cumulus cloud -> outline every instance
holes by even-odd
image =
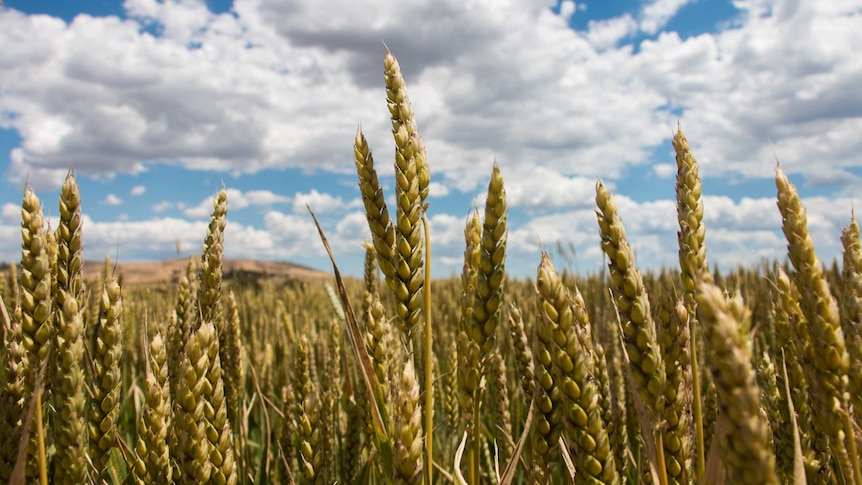
[[[855,54],[862,46],[852,2],[736,2],[740,17],[719,31],[682,40],[673,32],[664,32],[633,49],[629,38],[637,30],[656,34],[689,0],[654,0],[637,13],[592,23],[587,32],[571,31],[565,18],[580,7],[564,1],[557,16],[550,0],[537,2],[385,1],[363,6],[349,0],[236,0],[232,13],[211,14],[202,0],[130,0],[125,3],[129,19],[80,15],[68,24],[48,16],[26,16],[9,8],[0,13],[0,41],[27,38],[27,44],[0,51],[0,82],[6,88],[0,102],[0,127],[16,129],[22,138],[6,177],[21,182],[28,172],[44,184],[59,185],[71,159],[83,174],[137,173],[154,161],[172,161],[190,168],[242,173],[287,166],[349,173],[349,150],[333,149],[333,140],[350,141],[360,120],[372,144],[391,143],[381,99],[381,38],[394,50],[404,70],[431,164],[448,186],[470,193],[484,179],[474,166],[499,154],[522,167],[544,166],[566,176],[619,177],[629,165],[645,162],[656,147],[669,147],[669,126],[680,117],[707,175],[733,173],[748,177],[768,176],[772,140],[789,173],[800,173],[820,184],[845,184],[852,167],[859,167],[862,121],[862,67]],[[834,171],[825,179],[810,160],[829,161]],[[156,38],[146,27],[159,26]],[[407,18],[422,18],[420,23],[403,22]]]
[[[673,164],[667,163],[662,163],[658,164],[653,164],[653,171],[658,177],[663,178],[668,178],[676,175],[677,171],[677,167]]]
[[[2,207],[2,211],[0,211],[0,221],[5,224],[14,224],[20,222],[21,218],[21,206],[10,203],[5,203]]]
[[[84,258],[90,260],[100,260],[108,253],[112,259],[118,258],[125,261],[136,260],[159,259],[174,256],[176,240],[180,240],[183,247],[198,247],[206,233],[207,223],[197,221],[190,221],[174,218],[162,218],[143,221],[95,221],[86,212],[83,216],[83,224]]]
[[[307,213],[301,214],[290,214],[277,211],[268,211],[264,217],[264,222],[267,232],[279,246],[279,251],[287,258],[294,258],[308,256],[324,256],[325,250],[312,218]],[[369,238],[361,232],[362,227],[356,213],[352,213],[336,224],[324,224],[324,229],[334,251],[340,256],[351,253],[355,255],[362,249],[361,243]]]
[[[152,206],[152,208],[153,212],[158,213],[164,212],[164,211],[169,209],[175,206],[175,204],[169,201],[162,201]]]
[[[835,185],[851,184],[856,180],[847,169],[859,166],[859,161],[848,154],[862,149],[862,141],[848,134],[862,130],[862,96],[852,87],[862,82],[862,64],[847,53],[862,46],[862,35],[856,25],[855,7],[848,3],[779,2],[773,10],[764,10],[761,2],[738,3],[743,9],[743,26],[726,30],[717,35],[704,35],[683,41],[674,33],[661,34],[656,41],[645,41],[636,62],[643,70],[643,79],[658,90],[674,97],[683,108],[682,124],[706,176],[735,173],[750,177],[770,177],[774,168],[773,145],[786,171],[803,174],[811,182],[821,181],[824,168],[829,168],[828,182]],[[824,39],[841,38],[841,48]]]
[[[640,19],[640,29],[649,34],[654,34],[664,28],[668,21],[674,17],[681,8],[694,0],[654,0],[642,8]]]
[[[560,16],[568,20],[577,10],[578,6],[573,0],[563,0],[560,4]]]
[[[781,229],[781,217],[773,198],[745,198],[737,202],[723,196],[704,196],[707,256],[710,264],[717,264],[725,270],[758,264],[765,260],[784,259],[786,254],[786,241]],[[524,224],[510,229],[509,249],[512,260],[525,262],[523,269],[533,269],[539,249],[549,250],[558,241],[571,244],[575,250],[577,271],[599,271],[603,261],[595,212],[592,208],[556,212],[532,218]],[[615,200],[629,240],[636,255],[638,267],[654,270],[663,267],[674,267],[678,265],[677,223],[675,215],[675,199],[638,202],[617,193]],[[843,198],[810,197],[803,200],[808,214],[808,226],[816,245],[818,255],[826,264],[841,256],[840,230],[849,224],[853,199]]]
[[[615,47],[624,39],[636,33],[638,29],[638,22],[630,15],[627,14],[622,16],[609,19],[594,21],[589,21],[586,36],[589,41],[596,49],[603,50]]]
[[[450,191],[449,187],[444,184],[436,182],[429,182],[429,195],[432,197],[445,197],[449,195]]]
[[[540,166],[525,173],[517,170],[512,173],[508,173],[504,171],[503,175],[506,182],[507,200],[510,205],[530,211],[542,210],[543,211],[577,206],[581,207],[594,203],[596,178],[592,177],[567,177],[553,170]]]
[[[123,204],[123,199],[119,197],[114,194],[108,194],[105,198],[101,203],[101,204],[109,206],[115,206]]]
[[[320,192],[315,189],[311,189],[308,193],[297,192],[293,198],[293,211],[297,213],[307,213],[306,206],[310,207],[315,213],[321,213],[330,212],[346,208],[355,208],[361,206],[361,202],[358,198],[348,202],[344,201],[342,197]]]
[[[239,203],[239,208],[251,205],[270,205],[288,203],[291,201],[290,197],[281,195],[265,190],[253,190],[242,193],[229,190],[228,192],[229,198],[232,194],[236,198],[240,199]]]
[[[512,222],[510,241],[514,259],[531,260],[540,246],[563,238],[574,243],[582,257],[600,261],[592,202],[596,174],[611,185],[634,165],[647,163],[654,156],[671,161],[670,131],[680,119],[704,177],[771,178],[775,164],[772,145],[785,170],[810,185],[834,190],[838,197],[809,199],[811,224],[827,258],[837,253],[836,230],[859,180],[862,146],[862,61],[856,53],[862,48],[856,2],[735,1],[739,15],[715,32],[685,38],[664,29],[690,0],[652,0],[639,11],[589,24],[587,31],[575,32],[567,24],[586,4],[563,1],[558,15],[551,10],[558,2],[385,0],[366,5],[349,0],[235,0],[231,13],[212,14],[203,0],[125,0],[128,19],[80,15],[68,23],[43,15],[28,16],[9,8],[0,11],[0,43],[16,49],[0,49],[0,128],[17,130],[22,142],[10,152],[7,179],[22,186],[28,174],[36,190],[57,189],[72,162],[79,173],[107,178],[119,173],[140,173],[156,162],[237,175],[271,169],[297,169],[352,173],[350,144],[360,121],[379,163],[391,164],[392,141],[381,81],[382,38],[400,59],[434,177],[430,193],[441,198],[484,191],[493,159],[500,162],[511,204],[528,215]],[[314,229],[304,212],[306,202],[325,218],[326,229],[344,237],[343,249],[357,252],[364,236],[359,201],[311,189],[284,197],[269,191],[228,190],[230,210],[259,207],[263,219],[255,225],[229,225],[229,240],[260,257],[321,256]],[[774,200],[709,197],[706,205],[711,261],[780,253],[782,245],[776,222]],[[618,202],[641,263],[668,264],[675,262],[673,200],[641,202],[618,195]],[[159,225],[192,234],[213,209],[209,197],[193,207],[166,200],[153,206],[155,214],[172,208],[193,221],[166,218],[93,224],[94,238],[114,248],[122,230],[135,235]],[[430,220],[440,235],[440,260],[458,264],[463,217],[435,213]],[[17,241],[17,207],[4,204],[0,232]],[[646,172],[672,178],[674,165],[662,162]],[[129,250],[157,254],[138,241]],[[175,235],[162,234],[169,247],[173,252]],[[391,185],[391,172],[381,171],[382,183]],[[121,201],[113,194],[104,203]],[[185,244],[196,248],[199,237]]]
[[[725,269],[785,257],[786,242],[781,231],[781,218],[773,198],[733,200],[723,196],[704,196],[707,252],[709,262]],[[603,261],[594,207],[585,205],[551,212],[526,219],[510,220],[507,266],[513,275],[520,277],[533,275],[541,249],[552,250],[558,240],[573,247],[573,271],[599,271]],[[160,217],[142,221],[127,220],[101,221],[84,214],[84,238],[85,258],[99,260],[106,254],[117,255],[122,261],[147,260],[174,257],[177,239],[185,248],[197,248],[206,233],[207,220]],[[306,214],[269,209],[264,213],[261,227],[233,221],[226,228],[226,257],[297,261],[328,270],[328,261],[311,217]],[[615,198],[639,267],[645,269],[676,266],[678,262],[676,235],[675,201],[670,198],[640,203],[617,193]],[[846,198],[810,197],[803,200],[807,210],[809,226],[820,258],[827,263],[841,255],[840,230],[849,224],[851,207],[860,201]],[[361,274],[362,242],[370,240],[364,212],[354,210],[325,214],[320,221],[346,273]],[[463,231],[467,215],[430,214],[435,276],[445,277],[459,272],[463,259]],[[20,214],[14,204],[4,204],[0,221],[0,254],[14,260],[20,249]]]
[[[252,206],[271,206],[277,204],[288,203],[292,200],[288,197],[264,190],[241,191],[237,189],[227,188],[226,192],[229,211],[243,209]],[[209,197],[200,202],[197,206],[186,208],[180,207],[186,216],[196,218],[202,218],[211,216],[213,208],[213,197]]]
[[[100,260],[107,254],[124,261],[140,261],[175,258],[177,240],[183,248],[199,248],[207,232],[207,221],[167,217],[162,217],[140,221],[130,220],[120,217],[112,221],[95,220],[85,212],[83,216],[84,257],[88,260]],[[294,261],[317,257],[318,266],[325,268],[324,249],[311,219],[308,215],[287,214],[276,211],[269,211],[265,214],[263,228],[236,222],[229,223],[225,229],[225,256],[229,258],[243,258]],[[360,254],[363,250],[360,242],[369,239],[363,213],[355,212],[333,221],[325,222],[324,227],[331,239],[339,243],[333,247],[341,254]],[[4,215],[0,225],[0,254],[14,258],[20,251],[20,213],[16,219]]]
[[[133,196],[141,196],[145,194],[146,192],[146,187],[142,185],[137,185],[139,186],[134,186],[130,191],[130,195]]]

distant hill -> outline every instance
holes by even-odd
[[[321,279],[331,277],[330,273],[287,262],[263,261],[243,259],[226,259],[223,264],[223,276],[227,281],[238,275],[254,278],[296,279],[307,280]],[[139,284],[144,285],[175,281],[185,272],[188,264],[188,258],[146,262],[116,263],[117,272],[123,272],[124,284]],[[104,261],[85,261],[84,266],[84,276],[85,280],[95,279],[102,270],[104,265]]]

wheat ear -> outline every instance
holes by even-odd
[[[751,360],[749,344],[740,328],[750,325],[745,320],[750,315],[740,314],[729,304],[721,290],[711,283],[708,273],[698,288],[698,303],[703,321],[704,335],[709,353],[720,409],[728,427],[725,437],[723,458],[730,478],[736,483],[747,484],[778,484],[775,468],[775,458],[767,443],[767,425],[764,417],[760,415],[760,397]]]
[[[807,216],[796,189],[781,169],[776,167],[776,183],[778,190],[778,206],[782,216],[783,228],[788,244],[789,258],[795,270],[793,276],[802,296],[801,303],[802,311],[808,323],[808,337],[816,350],[812,355],[811,379],[807,379],[813,391],[809,393],[814,402],[814,428],[829,437],[829,445],[842,470],[845,477],[852,477],[856,485],[862,484],[857,461],[848,454],[848,446],[855,447],[852,430],[848,433],[849,416],[847,395],[849,360],[845,345],[837,304],[831,293],[821,264],[815,253],[813,240],[807,228]]]
[[[60,219],[56,232],[58,245],[56,307],[56,340],[57,356],[55,363],[53,392],[56,412],[55,425],[56,454],[55,459],[54,482],[58,484],[75,484],[83,482],[86,472],[86,420],[85,409],[86,401],[83,362],[84,353],[83,284],[82,272],[83,260],[81,202],[78,186],[73,173],[69,172],[61,188],[59,207]]]
[[[145,466],[145,470],[138,470],[138,474],[143,477],[146,484],[160,485],[171,482],[173,473],[168,438],[173,426],[172,422],[171,401],[169,389],[166,346],[161,334],[158,330],[154,335],[149,346],[147,371],[144,390],[145,402],[141,417],[136,451]]]
[[[676,190],[678,219],[680,230],[678,234],[679,258],[684,290],[684,299],[689,319],[689,352],[691,360],[691,379],[692,409],[695,428],[695,479],[699,481],[703,475],[705,463],[705,452],[701,398],[701,389],[697,355],[698,339],[697,334],[698,330],[695,291],[695,283],[700,273],[707,270],[705,238],[705,225],[703,221],[703,204],[701,196],[702,186],[698,171],[698,164],[691,152],[688,141],[679,127],[672,141],[676,154],[677,172]]]
[[[845,314],[841,320],[847,343],[847,348],[850,358],[849,378],[848,387],[854,408],[857,427],[862,428],[862,246],[860,246],[860,235],[859,228],[854,215],[849,226],[842,230],[841,238],[843,247],[844,277],[846,282],[845,301]]]
[[[24,347],[22,331],[20,320],[20,306],[16,306],[12,318],[8,321],[2,322],[4,327],[5,369],[3,379],[0,383],[0,482],[8,481],[16,461],[20,443],[25,397],[25,381],[29,373],[29,361],[27,352]]]
[[[89,416],[89,454],[98,475],[104,480],[110,480],[108,467],[111,451],[118,437],[117,424],[119,413],[121,377],[120,362],[122,355],[123,327],[120,321],[122,310],[121,288],[115,277],[109,277],[105,280],[101,296],[101,309],[95,332],[95,345],[91,352],[94,368],[94,378],[91,388],[92,395]]]
[[[588,483],[617,484],[619,480],[613,454],[610,449],[602,408],[599,404],[599,391],[596,380],[589,323],[584,312],[574,312],[575,303],[556,272],[547,254],[543,253],[536,284],[538,292],[542,334],[551,329],[553,374],[562,398],[563,430],[572,453],[576,471],[575,484]],[[576,314],[581,318],[576,322]]]
[[[395,305],[398,325],[406,341],[418,324],[421,316],[422,290],[424,284],[423,261],[423,240],[420,220],[424,209],[421,193],[420,173],[425,171],[427,177],[427,167],[424,163],[424,151],[419,138],[399,64],[388,50],[384,62],[384,77],[396,148],[395,153],[396,208],[394,249],[392,263],[395,270],[395,277],[391,284],[397,301]]]
[[[637,389],[647,408],[654,413],[653,417],[660,416],[665,403],[663,392],[665,385],[665,370],[656,335],[656,328],[650,310],[650,305],[640,272],[635,267],[634,255],[627,240],[625,230],[618,214],[615,202],[602,183],[598,181],[596,190],[597,214],[602,242],[602,249],[608,257],[608,264],[615,304],[619,312],[623,333],[622,337],[629,359],[629,364]]]

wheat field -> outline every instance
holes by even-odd
[[[2,344],[0,353],[0,482],[55,484],[187,483],[242,484],[626,484],[862,484],[862,253],[858,225],[852,217],[842,235],[843,261],[827,268],[818,260],[799,196],[779,166],[776,170],[777,203],[787,241],[787,259],[724,273],[710,271],[697,162],[681,129],[675,135],[679,266],[641,274],[613,195],[598,181],[595,194],[596,226],[581,229],[597,235],[608,266],[599,274],[579,275],[556,269],[548,253],[537,254],[535,278],[506,278],[508,218],[503,166],[493,166],[483,213],[474,211],[465,223],[463,269],[460,278],[431,280],[427,212],[430,168],[397,59],[386,53],[384,79],[395,147],[395,206],[388,205],[367,140],[360,130],[354,141],[354,160],[370,233],[363,278],[341,278],[333,253],[332,281],[228,281],[223,278],[224,233],[230,207],[224,188],[214,196],[211,220],[200,252],[177,283],[127,287],[108,260],[97,280],[83,279],[82,198],[72,171],[61,186],[58,227],[48,228],[38,194],[25,187],[21,210],[21,260],[0,277]]]

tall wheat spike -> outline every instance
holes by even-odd
[[[213,200],[213,211],[211,216],[207,234],[203,244],[200,273],[200,286],[198,300],[200,307],[200,323],[207,322],[213,322],[217,327],[218,337],[220,341],[224,338],[222,335],[223,319],[221,303],[222,265],[224,237],[224,229],[226,224],[227,206],[227,195],[223,187]]]
[[[794,279],[802,295],[801,306],[808,324],[808,337],[816,350],[811,354],[813,366],[805,366],[811,373],[808,381],[811,388],[809,395],[813,399],[814,428],[829,437],[829,446],[845,477],[853,477],[854,483],[862,483],[858,462],[848,454],[847,446],[854,446],[852,429],[848,435],[849,412],[847,395],[849,364],[849,357],[846,350],[837,304],[831,293],[821,264],[815,253],[813,240],[807,228],[807,215],[794,186],[778,166],[776,172],[776,184],[778,188],[778,206],[782,216],[783,230],[787,239],[789,258],[795,270]]]
[[[479,255],[476,276],[475,296],[472,306],[470,336],[479,348],[484,362],[495,348],[495,338],[502,298],[502,290],[505,268],[508,216],[505,191],[501,174],[498,166],[495,162],[488,188],[480,243],[478,247]]]
[[[842,230],[842,237],[844,269],[843,274],[846,286],[845,295],[845,313],[841,321],[845,335],[850,361],[848,389],[854,406],[856,425],[862,430],[862,246],[860,246],[860,235],[859,228],[854,215],[849,226]]]
[[[574,311],[575,303],[556,272],[547,254],[543,254],[538,271],[536,284],[539,296],[541,334],[551,329],[553,376],[560,391],[564,435],[573,455],[576,471],[575,484],[588,483],[617,484],[619,480],[613,454],[610,449],[606,427],[599,402],[599,389],[596,384],[592,345],[586,313]],[[576,322],[576,313],[581,319]]]
[[[20,323],[20,306],[16,306],[12,318],[8,321],[2,322],[5,328],[4,354],[5,362],[5,370],[3,374],[3,379],[0,383],[0,482],[8,481],[14,467],[19,449],[22,430],[23,410],[26,395],[25,386],[25,381],[29,375],[29,362],[28,355],[23,342],[22,327]]]
[[[477,343],[470,337],[476,279],[478,269],[480,253],[481,229],[478,211],[474,210],[465,227],[465,248],[461,279],[460,311],[457,344],[458,401],[461,409],[462,423],[467,434],[469,443],[478,442],[477,435],[480,424],[474,415],[475,403],[481,380],[481,352]],[[475,444],[468,447],[468,474],[471,481],[477,480],[479,456]]]
[[[213,472],[210,457],[211,442],[208,437],[211,431],[210,422],[207,418],[207,402],[206,395],[211,392],[211,384],[207,377],[210,366],[210,341],[213,337],[212,325],[202,325],[198,330],[192,332],[184,347],[179,363],[177,390],[173,400],[174,412],[174,432],[177,436],[177,449],[170,452],[178,464],[175,481],[184,484],[205,483],[209,481]]]
[[[422,482],[422,434],[421,419],[422,415],[419,400],[419,385],[416,379],[414,367],[411,359],[406,359],[396,393],[395,434],[395,441],[393,461],[394,469],[394,484],[399,485],[416,485]]]
[[[117,423],[119,413],[121,377],[120,366],[123,339],[121,318],[122,310],[121,288],[115,277],[109,276],[105,281],[101,295],[101,308],[97,326],[95,330],[95,345],[91,352],[94,368],[94,380],[91,384],[92,395],[89,416],[89,455],[96,469],[96,474],[103,480],[111,480],[108,467],[111,451],[115,446],[118,434]]]
[[[775,359],[783,358],[787,368],[786,378],[789,382],[790,395],[785,397],[792,400],[797,416],[797,424],[809,482],[815,484],[828,481],[829,475],[819,472],[822,460],[829,453],[824,440],[812,440],[813,432],[811,421],[811,409],[809,405],[808,386],[802,364],[803,361],[810,362],[811,349],[805,336],[807,323],[798,304],[801,298],[795,285],[780,267],[776,275],[776,293],[773,308],[774,326],[776,334],[776,344],[782,351],[776,352]],[[824,441],[823,446],[815,445],[816,441]]]
[[[701,387],[697,353],[698,343],[696,290],[695,285],[699,274],[708,270],[706,259],[705,228],[703,217],[702,186],[698,171],[698,164],[691,151],[687,140],[679,127],[672,141],[676,153],[677,173],[676,188],[678,221],[680,229],[678,233],[679,259],[684,291],[684,299],[689,319],[689,352],[692,362],[691,381],[692,409],[695,428],[695,479],[700,480],[704,472],[705,460],[705,450],[701,401]]]
[[[665,404],[663,392],[665,385],[665,369],[657,341],[655,324],[650,311],[650,305],[640,272],[635,267],[634,255],[627,240],[625,230],[617,212],[613,198],[607,191],[602,183],[598,182],[596,188],[597,215],[602,242],[602,249],[608,257],[608,264],[615,304],[619,312],[623,333],[622,337],[629,359],[629,364],[637,389],[647,408],[656,416],[660,416]]]
[[[663,416],[665,423],[663,441],[669,483],[680,484],[689,483],[688,470],[691,456],[690,441],[690,395],[686,392],[690,389],[691,375],[689,344],[688,310],[683,301],[674,301],[669,282],[663,282],[664,290],[660,296],[656,317],[657,328],[667,375],[665,394],[667,401]]]
[[[87,437],[85,407],[86,403],[83,361],[84,354],[83,283],[82,273],[83,257],[81,202],[79,190],[74,175],[70,170],[62,186],[59,205],[60,220],[57,229],[58,254],[57,259],[57,288],[55,294],[56,314],[56,332],[55,343],[57,350],[52,390],[54,395],[56,413],[55,426],[56,454],[54,458],[54,484],[77,484],[83,482],[86,472],[86,450]]]
[[[553,475],[559,450],[558,444],[561,433],[564,415],[563,400],[558,374],[555,370],[554,361],[555,356],[559,351],[556,346],[555,338],[564,339],[565,335],[558,323],[558,310],[549,304],[541,303],[537,311],[537,315],[533,353],[535,361],[535,386],[534,391],[535,407],[533,415],[533,426],[530,433],[531,456],[530,483],[538,485],[550,482]],[[537,281],[536,298],[541,302],[543,297]],[[536,273],[542,275],[544,259]],[[556,314],[557,318],[549,318]]]
[[[396,218],[395,242],[392,261],[395,271],[394,281],[390,284],[397,299],[396,308],[397,324],[405,337],[411,335],[418,324],[421,316],[422,290],[424,284],[423,261],[423,239],[420,221],[423,211],[423,190],[420,181],[424,179],[427,192],[427,165],[406,88],[398,62],[388,49],[384,62],[384,78],[386,86],[388,108],[392,117],[392,125],[395,142]]]
[[[514,304],[510,304],[507,316],[510,336],[518,369],[519,383],[522,390],[525,402],[531,402],[533,395],[535,385],[534,380],[534,360],[527,336],[521,312]]]
[[[225,357],[222,365],[224,372],[225,397],[227,401],[228,418],[233,427],[236,426],[241,415],[241,395],[243,391],[244,374],[243,363],[242,333],[239,312],[234,292],[230,291],[228,295],[228,301],[224,332],[224,349],[221,342],[219,346],[220,352]],[[234,427],[234,434],[238,430]]]
[[[28,352],[31,372],[36,372],[42,362],[47,360],[51,351],[54,334],[52,315],[52,283],[51,266],[48,254],[42,207],[38,197],[32,189],[26,188],[22,204],[22,221],[21,228],[22,242],[21,265],[22,269],[20,298],[22,313],[21,325],[24,347]],[[33,389],[33,381],[28,378],[25,387],[29,396]]]
[[[478,418],[481,414],[482,398],[482,389],[478,384],[486,374],[488,360],[496,346],[496,332],[499,320],[505,265],[508,214],[503,179],[495,162],[493,169],[486,198],[485,212],[481,232],[481,238],[476,242],[473,238],[468,244],[467,250],[476,251],[477,255],[471,254],[471,271],[476,271],[471,276],[473,285],[472,294],[472,303],[469,309],[469,325],[465,328],[472,342],[467,350],[470,361],[467,365],[478,371],[476,383],[471,400],[474,426],[471,436],[473,449],[471,456],[478,456],[482,453]],[[475,484],[479,479],[475,467],[473,479]],[[475,248],[468,246],[477,243]]]
[[[725,437],[723,458],[731,483],[767,485],[779,483],[775,470],[775,458],[767,443],[767,421],[760,414],[760,397],[751,360],[749,343],[739,327],[748,327],[750,315],[740,314],[727,301],[722,291],[712,284],[711,278],[707,273],[698,289],[698,303],[703,320],[704,335],[709,353],[720,409],[728,427]]]
[[[171,397],[169,391],[166,348],[161,333],[157,331],[150,342],[148,364],[145,382],[145,402],[141,418],[136,451],[145,466],[145,470],[137,470],[138,474],[143,477],[145,483],[149,485],[172,483],[172,471],[171,458],[168,443],[168,436],[172,429]]]
[[[196,339],[201,346],[205,346],[204,350],[207,354],[206,384],[204,388],[203,397],[206,402],[204,409],[204,417],[207,422],[207,437],[210,443],[209,448],[209,458],[212,472],[211,479],[217,483],[229,485],[235,485],[238,479],[234,454],[234,441],[230,423],[228,419],[227,404],[224,393],[223,374],[221,364],[219,342],[214,323],[204,322],[199,329],[196,335]]]
[[[299,339],[296,357],[295,378],[296,382],[294,386],[298,394],[297,411],[297,428],[299,439],[299,457],[300,473],[304,478],[306,483],[321,484],[325,483],[323,469],[323,462],[322,445],[323,431],[321,427],[321,408],[315,383],[311,376],[310,370],[311,366],[307,339],[303,336]]]
[[[395,247],[395,227],[392,223],[381,186],[379,182],[372,154],[365,137],[361,130],[357,130],[354,146],[354,159],[357,170],[360,190],[365,207],[365,211],[380,269],[383,273],[390,288],[394,288],[395,268],[393,262]]]

